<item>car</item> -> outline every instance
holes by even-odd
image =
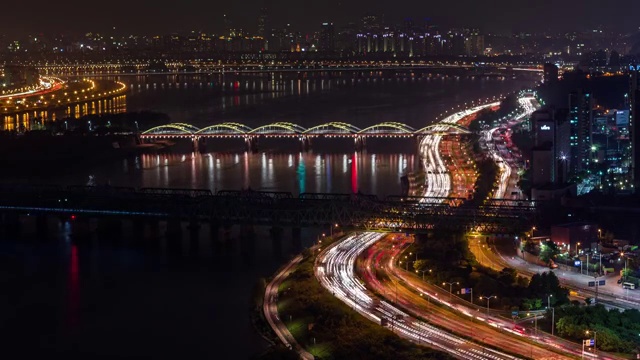
[[[622,282],[622,278],[621,278],[617,280],[617,284],[621,284]]]

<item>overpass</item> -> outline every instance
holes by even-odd
[[[313,138],[353,138],[357,148],[363,148],[367,138],[416,137],[435,134],[444,135],[453,135],[470,134],[469,129],[459,124],[433,124],[417,130],[406,124],[395,122],[384,122],[361,129],[351,124],[340,122],[331,122],[318,125],[309,128],[305,128],[297,124],[286,122],[277,122],[253,128],[243,124],[232,122],[209,125],[201,129],[193,125],[184,123],[175,123],[158,126],[144,131],[141,135],[141,139],[172,139],[187,138],[192,140],[195,148],[203,140],[211,138],[240,138],[244,140],[248,149],[256,150],[258,139],[263,137],[290,138],[298,139],[304,149],[308,149]]]
[[[306,193],[295,196],[288,192],[266,192],[247,190],[230,191],[226,190],[213,193],[209,190],[110,187],[3,185],[0,189],[0,213],[5,222],[22,215],[39,216],[55,216],[91,219],[111,219],[141,221],[189,222],[193,224],[208,223],[218,226],[245,225],[300,228],[305,227],[323,227],[337,225],[344,229],[368,231],[426,233],[435,229],[480,231],[484,233],[516,233],[530,229],[538,213],[537,204],[533,202],[502,199],[490,200],[481,205],[475,205],[465,199],[453,198],[430,198],[391,196],[381,200],[376,195],[352,194],[328,194]]]

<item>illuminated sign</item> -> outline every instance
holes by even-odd
[[[551,130],[551,127],[548,125],[542,125],[540,129],[541,130],[545,131],[550,130]]]

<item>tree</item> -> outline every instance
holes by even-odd
[[[542,308],[542,300],[540,299],[524,299],[522,305],[523,309],[526,310],[536,310]]]
[[[424,260],[420,259],[413,262],[413,267],[415,271],[419,271],[424,270],[427,266],[427,262]]]
[[[553,295],[554,301],[556,305],[568,303],[568,290],[560,285],[559,279],[557,277],[554,272],[545,272],[543,273],[533,275],[529,284],[528,291],[528,296],[531,298],[546,298],[550,295]]]
[[[540,245],[540,253],[539,257],[542,262],[548,263],[554,259],[556,258],[556,257],[560,252],[559,248],[558,247],[554,242],[549,240],[545,242]]]
[[[517,272],[515,269],[511,268],[504,268],[500,273],[498,277],[498,281],[499,281],[506,286],[511,286],[516,283],[517,279]]]

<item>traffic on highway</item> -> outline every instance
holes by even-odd
[[[392,331],[405,338],[419,344],[428,345],[446,352],[459,359],[517,359],[517,357],[489,348],[481,346],[454,335],[409,315],[398,307],[385,300],[379,300],[368,290],[356,276],[354,271],[356,259],[368,248],[383,238],[385,234],[375,233],[362,233],[351,235],[321,253],[316,260],[316,276],[321,284],[336,297],[370,320],[388,327]]]

